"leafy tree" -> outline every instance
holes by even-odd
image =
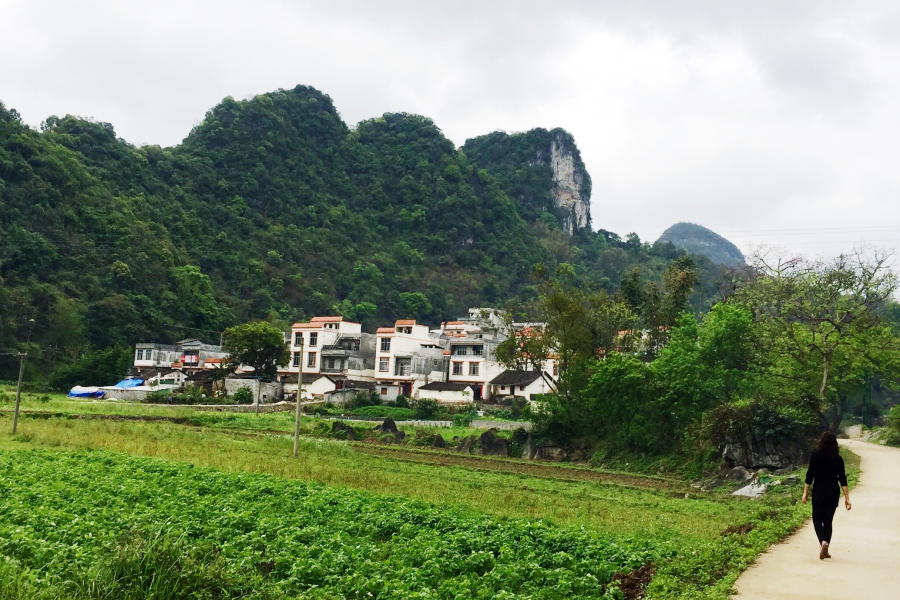
[[[898,340],[889,330],[881,311],[897,288],[897,278],[889,269],[888,256],[877,252],[869,256],[862,251],[840,255],[829,261],[811,261],[796,257],[788,258],[763,250],[751,259],[758,275],[740,288],[735,297],[752,311],[761,330],[774,367],[795,380],[804,380],[808,395],[817,398],[823,420],[826,411],[832,413],[832,428],[837,428],[843,415],[841,405],[842,387],[858,377],[863,368],[870,368],[892,362],[898,349]]]
[[[242,364],[248,365],[254,368],[254,372],[258,377],[269,378],[276,376],[278,366],[287,364],[290,356],[288,347],[284,340],[282,330],[266,322],[258,321],[243,324],[225,330],[223,334],[223,348],[229,355],[229,362],[233,369]]]

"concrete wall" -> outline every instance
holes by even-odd
[[[444,404],[470,404],[474,402],[474,396],[472,388],[467,388],[468,395],[464,395],[462,391],[448,391],[426,390],[419,390],[415,393],[418,399],[432,399]]]
[[[261,382],[255,379],[225,379],[225,385],[226,393],[230,397],[239,389],[243,387],[249,388],[252,394],[255,402],[258,397],[261,402],[273,402],[281,399],[283,395],[283,385],[279,382]]]

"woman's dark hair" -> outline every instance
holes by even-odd
[[[822,433],[818,441],[817,450],[821,453],[828,455],[835,456],[839,456],[839,447],[837,439],[835,435],[832,431],[828,430]]]

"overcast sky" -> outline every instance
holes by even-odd
[[[900,246],[900,2],[675,2],[671,0],[615,2],[462,2],[342,2],[216,1],[136,2],[0,0],[0,99],[36,128],[48,115],[74,114],[112,123],[119,136],[135,144],[176,145],[225,95],[240,98],[298,84],[312,85],[330,95],[348,125],[388,112],[411,112],[430,116],[454,143],[498,129],[513,131],[562,126],[574,135],[593,180],[592,225],[624,234],[633,231],[651,241],[675,221],[693,221],[721,233],[746,250],[749,243],[778,243],[809,254],[836,253],[863,239],[888,248]]]

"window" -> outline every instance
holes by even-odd
[[[144,352],[142,349],[138,349],[136,353],[136,360],[141,361],[139,360],[143,360],[143,356]]]
[[[300,352],[297,352],[293,353],[293,366],[295,367],[299,367],[301,363],[301,354]]]
[[[381,395],[387,395],[388,391],[389,390],[385,387],[382,387],[381,390]]]
[[[381,351],[384,352],[390,352],[390,345],[391,339],[389,338],[381,338]]]
[[[309,339],[310,341],[308,346],[313,347],[317,346],[317,336],[318,336],[317,332],[311,332],[309,335]]]
[[[308,360],[307,361],[307,367],[309,367],[314,368],[316,364],[316,353],[310,351],[307,355]]]
[[[553,377],[556,378],[558,377],[559,373],[559,369],[558,364],[554,363],[553,366]]]
[[[501,390],[505,391],[506,386],[505,385],[501,385],[500,388]]]
[[[382,372],[388,372],[389,370],[389,365],[390,359],[388,358],[380,358],[379,363],[379,371]]]
[[[479,363],[476,363],[472,362],[474,363],[469,363],[469,375],[473,375],[474,376],[479,374]]]
[[[520,391],[523,392],[525,391],[526,387],[527,386],[520,386]]]
[[[483,346],[478,345],[480,346],[473,346],[473,355],[478,356],[482,356],[483,354]]]
[[[455,345],[453,354],[457,356],[467,356],[468,352],[467,351],[467,347],[463,346],[456,346]]]
[[[297,346],[302,346],[303,344],[303,334],[300,332],[296,332],[295,335],[294,345]]]
[[[453,362],[453,367],[452,374],[455,375],[462,375],[463,363],[461,362]]]

